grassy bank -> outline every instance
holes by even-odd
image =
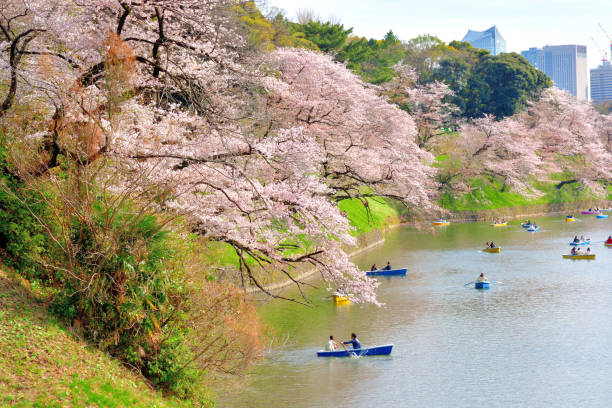
[[[592,201],[598,200],[590,190],[583,188],[579,183],[570,183],[557,188],[558,181],[533,183],[534,196],[527,196],[510,191],[502,191],[502,184],[499,180],[482,177],[470,179],[471,192],[458,196],[453,196],[447,193],[443,195],[439,202],[442,207],[452,212],[492,210],[532,206],[568,204]],[[607,187],[607,200],[612,200],[612,185]]]
[[[48,314],[47,308],[30,293],[27,281],[14,277],[3,266],[0,270],[0,406],[30,407],[188,407],[192,404],[164,397],[161,393],[153,391],[147,386],[143,379],[106,354],[89,346],[71,334],[69,329],[60,324],[57,319]]]

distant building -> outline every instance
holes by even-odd
[[[462,41],[470,43],[473,47],[488,50],[492,55],[496,55],[506,52],[506,43],[504,39],[501,35],[496,26],[494,26],[484,31],[478,31],[468,30],[467,34],[463,37]]]
[[[604,61],[601,65],[596,68],[590,70],[591,96],[592,101],[597,103],[607,101],[612,101],[612,64],[608,61]]]
[[[580,100],[587,100],[589,95],[588,88],[587,61],[586,46],[578,45],[561,45],[557,46],[546,46],[542,48],[531,48],[521,53],[532,65],[547,74],[558,88],[569,91]]]

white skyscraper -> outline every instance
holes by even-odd
[[[535,48],[520,52],[532,65],[547,74],[558,88],[569,91],[580,100],[587,100],[589,96],[588,81],[587,53],[586,46],[580,45],[561,45],[557,46],[546,46],[541,49]]]

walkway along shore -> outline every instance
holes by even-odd
[[[462,211],[454,213],[447,217],[452,223],[486,222],[501,217],[507,220],[539,217],[562,216],[572,213],[579,216],[581,210],[594,207],[605,208],[612,208],[612,201],[605,200],[585,201],[556,204],[546,204],[518,207],[509,207],[491,210],[469,211]],[[425,225],[429,227],[429,220],[409,220],[399,223],[390,225],[383,229],[371,231],[357,238],[359,246],[348,251],[351,257],[384,243],[384,236],[387,231],[401,226],[411,226],[416,227]],[[295,284],[292,280],[286,279],[279,282],[264,286],[267,292],[275,292]],[[301,282],[313,279],[317,272],[316,268],[309,268],[295,275],[294,279]],[[249,294],[261,293],[260,289],[254,286],[249,286],[244,289]]]

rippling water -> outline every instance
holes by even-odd
[[[261,308],[264,319],[276,332],[276,346],[266,361],[257,368],[250,386],[241,394],[222,397],[220,407],[368,407],[612,407],[612,249],[604,246],[603,241],[612,231],[612,221],[583,217],[579,221],[569,224],[558,218],[538,219],[541,230],[535,233],[526,232],[515,222],[505,228],[494,229],[484,224],[452,225],[430,233],[402,227],[389,233],[385,244],[358,256],[355,261],[366,270],[375,262],[381,266],[389,259],[393,266],[408,266],[407,277],[383,278],[377,292],[382,308],[369,305],[334,306],[323,289],[314,289],[307,293],[315,304],[314,309],[275,300]],[[316,358],[315,352],[323,348],[329,335],[346,340],[354,330],[364,345],[394,343],[392,356],[336,359]],[[596,241],[590,246],[598,258],[594,261],[573,261],[560,258],[570,250],[568,243],[574,235],[582,233]],[[479,291],[463,284],[474,280],[483,271],[491,280],[503,282],[486,291]],[[499,255],[479,252],[485,241],[492,239],[503,249]]]

